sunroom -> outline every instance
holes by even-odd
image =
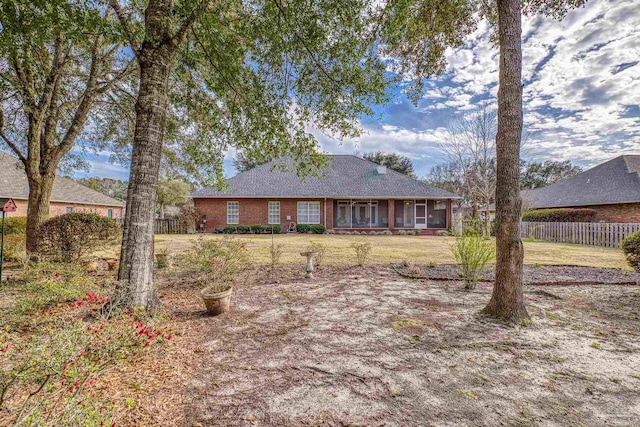
[[[333,201],[333,229],[386,229],[390,228],[429,229],[446,229],[449,223],[448,218],[449,212],[447,200],[420,199],[392,200],[381,199],[338,199]]]

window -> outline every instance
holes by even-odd
[[[73,211],[73,207],[69,206],[67,207],[66,208],[66,213],[72,213]]]
[[[113,218],[113,209],[107,209],[107,217],[109,218]]]
[[[239,224],[239,202],[237,201],[231,201],[227,202],[227,224]]]
[[[268,204],[268,223],[271,224],[280,224],[280,202],[276,201],[269,201]]]
[[[297,215],[298,223],[303,224],[320,224],[320,202],[298,202],[297,207]]]

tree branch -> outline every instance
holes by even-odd
[[[131,48],[137,58],[139,55],[139,46],[135,43],[135,39],[134,34],[130,27],[126,16],[118,1],[119,0],[109,0],[109,4],[116,14]]]
[[[170,44],[171,42],[172,49],[177,49],[183,41],[186,36],[187,32],[191,29],[194,23],[205,13],[212,1],[213,0],[201,0],[199,4],[191,14],[182,24],[176,33],[171,39]]]
[[[15,143],[8,137],[4,131],[4,112],[2,107],[0,104],[0,136],[5,142],[15,153],[22,162],[26,165],[26,159]]]

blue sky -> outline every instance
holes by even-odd
[[[525,123],[529,136],[524,156],[530,160],[569,160],[586,168],[622,154],[640,154],[640,0],[615,1],[591,0],[585,7],[571,12],[560,22],[544,17],[525,18],[523,22],[523,68]],[[483,105],[495,106],[498,74],[498,50],[489,40],[491,30],[486,22],[481,22],[476,31],[469,36],[461,48],[447,52],[448,70],[442,77],[428,81],[428,90],[416,107],[402,96],[382,109],[380,116],[362,119],[361,124],[365,133],[359,139],[339,142],[317,134],[322,150],[336,155],[381,150],[410,156],[419,176],[426,176],[432,166],[447,161],[442,149],[448,126],[461,116]],[[93,168],[80,176],[106,176],[128,180],[128,169],[108,163],[108,152],[86,158]],[[226,176],[233,176],[235,172],[231,163],[234,153],[230,152],[225,160]]]

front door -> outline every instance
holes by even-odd
[[[425,200],[418,200],[415,204],[415,228],[427,228],[427,209]]]

